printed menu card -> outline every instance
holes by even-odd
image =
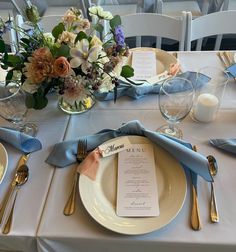
[[[132,66],[134,70],[134,74],[133,79],[138,80],[146,80],[157,75],[156,68],[156,53],[153,51],[133,51],[132,54]]]
[[[151,144],[133,144],[130,148],[118,153],[118,171],[117,194],[117,203],[116,212],[118,216],[131,217],[158,216],[159,214],[158,190],[157,186],[156,171],[153,147]]]

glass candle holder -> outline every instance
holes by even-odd
[[[196,78],[195,89],[195,97],[192,108],[191,112],[191,116],[195,121],[204,122],[210,122],[216,119],[224,92],[227,83],[229,78],[228,74],[220,68],[208,66],[200,69],[197,74]]]

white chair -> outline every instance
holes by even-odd
[[[191,50],[191,42],[200,38],[202,38],[215,35],[224,34],[236,34],[236,11],[219,11],[221,12],[216,12],[200,17],[196,19],[192,20],[192,16],[190,12],[187,13],[187,28],[186,45],[185,49],[187,50]],[[216,51],[219,48],[215,48]]]
[[[194,19],[207,14],[209,9],[210,1],[211,0],[201,0],[201,6],[199,6],[199,0],[156,0],[156,13],[159,13],[178,18],[182,15],[182,11],[191,12],[192,14],[192,18]],[[202,44],[202,39],[197,40],[197,49],[201,48]]]
[[[207,12],[209,8],[209,1],[211,0],[201,0],[202,4],[201,8],[200,8],[198,0],[157,0],[156,3],[156,13],[164,14],[170,16],[178,18],[182,15],[182,11],[187,11],[192,13],[192,17],[195,18],[207,14]]]
[[[16,13],[15,14],[15,9],[13,5],[7,1],[1,1],[0,4],[0,17],[5,21],[9,20],[9,17],[12,24],[14,21],[14,17]],[[17,35],[15,30],[13,29],[10,30],[5,32],[7,33],[3,34],[3,40],[4,40],[6,44],[10,46],[11,52],[16,52],[17,40]]]
[[[179,50],[184,50],[184,46],[186,26],[186,14],[187,13],[183,12],[181,18],[179,19],[160,14],[152,13],[140,13],[129,15],[123,16],[121,17],[125,35],[125,37],[144,36],[149,36],[162,37],[171,39],[175,40],[179,42]],[[160,46],[158,45],[155,47],[160,48]]]
[[[97,5],[102,7],[105,11],[109,11],[111,12],[113,16],[118,15],[122,16],[132,14],[133,14],[144,11],[143,10],[143,3],[142,1],[142,5],[140,1],[127,4],[121,3],[117,0],[97,0]],[[109,23],[108,21],[104,21],[104,28],[103,37],[108,40],[109,38],[110,37],[106,35],[109,31]],[[137,36],[136,41],[136,45],[137,43],[140,47],[141,45],[141,39],[140,37],[138,38]]]

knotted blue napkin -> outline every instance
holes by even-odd
[[[212,145],[219,148],[234,154],[236,154],[236,139],[211,139],[210,142]]]
[[[117,89],[117,98],[124,96],[127,96],[136,99],[142,98],[148,94],[158,94],[159,92],[162,81],[159,83],[153,85],[148,83],[138,84],[130,84],[119,81],[119,85]],[[198,73],[194,72],[187,71],[178,75],[178,77],[184,78],[190,80],[196,89],[200,88],[206,83],[209,81],[209,77],[208,77],[204,75],[200,74],[197,80],[196,78]],[[96,99],[101,101],[106,100],[113,100],[114,98],[114,92],[105,92],[101,93],[97,92],[95,95]],[[174,86],[171,92],[178,92],[178,85]]]
[[[212,177],[209,172],[208,167],[208,161],[205,157],[200,154],[193,151],[190,144],[178,139],[167,137],[161,134],[149,130],[144,128],[139,121],[135,120],[136,121],[131,121],[125,124],[121,127],[117,129],[105,129],[93,135],[90,135],[79,138],[82,139],[87,138],[87,147],[88,151],[92,150],[108,140],[114,138],[121,136],[130,135],[134,135],[145,136],[150,140],[163,148],[173,155],[181,164],[190,169],[194,172],[201,176],[208,181],[212,181]],[[76,156],[78,139],[76,140],[67,141],[59,143],[54,146],[53,150],[46,160],[46,162],[57,167],[64,167],[76,162]]]
[[[25,153],[28,153],[36,151],[41,149],[42,147],[41,142],[37,139],[14,129],[0,127],[0,140],[10,144],[16,148],[20,150]]]
[[[227,72],[230,73],[230,77],[235,78],[236,76],[236,64],[234,64],[232,65],[227,68],[226,69]]]

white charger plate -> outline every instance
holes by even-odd
[[[129,136],[129,140],[134,144],[148,143],[153,144],[156,168],[156,172],[158,188],[158,192],[160,211],[160,215],[156,217],[120,217],[116,215],[116,196],[118,155],[116,154],[105,158],[101,158],[96,180],[94,181],[83,175],[80,176],[79,183],[79,189],[81,198],[84,206],[90,215],[99,223],[106,228],[119,233],[131,235],[145,234],[161,228],[168,224],[177,216],[183,205],[186,196],[187,184],[185,174],[179,162],[175,159],[166,151],[160,147],[155,145],[151,141],[144,137],[136,136]]]
[[[161,74],[166,71],[169,71],[170,64],[173,63],[177,63],[177,59],[171,54],[163,50],[156,48],[152,48],[143,47],[139,48],[136,48],[130,49],[130,54],[126,61],[125,60],[124,65],[128,65],[132,66],[132,52],[137,51],[154,51],[156,54],[156,71],[157,75]],[[141,80],[135,80],[131,78],[130,78],[133,82],[138,83],[142,83],[145,81]],[[130,83],[125,78],[121,77],[120,78],[123,82]],[[148,81],[147,79],[146,81]]]
[[[0,143],[0,184],[1,184],[5,176],[7,170],[8,162],[8,155],[6,150],[4,146]]]

